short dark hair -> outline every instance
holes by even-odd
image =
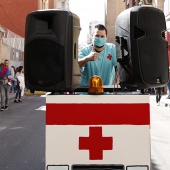
[[[22,72],[21,71],[23,68],[23,66],[19,66],[18,68],[18,72]]]
[[[94,27],[97,28],[99,30],[105,30],[107,36],[107,30],[105,26],[101,24],[99,24]]]

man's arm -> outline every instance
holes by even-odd
[[[15,75],[14,70],[15,69],[11,68],[9,74],[8,78],[12,79],[13,77],[14,79],[14,73]]]
[[[86,56],[86,57],[79,59],[78,63],[80,68],[80,69],[85,65],[86,65],[89,60],[90,62],[90,60],[89,56]]]

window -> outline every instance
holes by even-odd
[[[65,9],[65,2],[61,2],[61,9]]]

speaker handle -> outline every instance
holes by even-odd
[[[121,63],[120,64],[128,74],[132,74],[131,68],[129,62],[130,61],[129,57],[129,53],[127,45],[127,41],[124,37],[120,36],[116,36],[115,39],[116,37],[116,41],[119,45],[120,43],[120,55],[118,59],[117,57],[117,62]],[[124,50],[128,51],[127,52],[127,53],[125,56]]]

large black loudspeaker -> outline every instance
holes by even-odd
[[[128,9],[119,14],[117,18],[115,27],[116,45],[116,49],[118,65],[118,70],[120,81],[120,85],[123,87],[139,89],[149,88],[156,87],[163,87],[168,81],[168,45],[165,39],[165,35],[166,27],[165,17],[162,11],[156,8],[152,7],[141,6],[137,6]]]
[[[71,91],[78,87],[79,83],[80,75],[80,69],[78,65],[78,39],[80,31],[80,26],[79,17],[73,13],[69,11],[63,10],[40,10],[28,14],[26,19],[25,42],[24,64],[25,80],[26,87],[32,91],[39,91],[58,92]]]

